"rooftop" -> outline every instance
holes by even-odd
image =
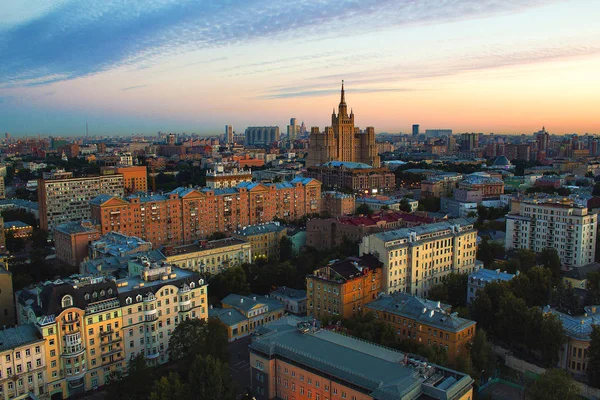
[[[87,221],[83,221],[73,222],[69,222],[56,226],[54,230],[67,234],[72,234],[92,232],[97,232],[93,225],[91,221]]]
[[[515,275],[500,271],[499,269],[493,270],[482,268],[469,275],[469,279],[476,279],[487,282],[498,281],[508,281],[512,279]]]
[[[575,267],[563,273],[564,276],[572,279],[576,279],[581,280],[586,279],[587,275],[592,272],[600,271],[600,263],[596,262],[591,263],[587,264],[580,267]]]
[[[253,294],[246,296],[235,294],[230,294],[221,301],[222,305],[227,305],[234,308],[248,312],[258,304],[263,304],[267,305],[270,311],[284,308],[284,304],[278,300],[274,298],[267,295],[263,296]]]
[[[282,231],[286,229],[285,227],[280,225],[276,222],[272,222],[268,223],[248,226],[234,233],[241,236],[250,236],[254,235],[267,233],[278,232]]]
[[[31,324],[22,325],[12,328],[10,328],[0,331],[0,351],[5,351],[28,344],[40,341],[44,341],[34,323],[29,323]]]
[[[460,228],[473,227],[473,223],[471,220],[463,218],[456,219],[418,226],[383,232],[373,234],[373,236],[377,237],[383,241],[391,241],[399,239],[409,239],[412,234],[418,236],[437,232],[447,230],[455,231],[456,227]]]
[[[4,223],[4,228],[7,229],[30,228],[32,226],[21,221],[10,221]]]
[[[376,258],[368,253],[360,257],[349,257],[343,260],[333,260],[326,266],[316,270],[314,276],[319,279],[340,281],[338,280],[348,281],[362,276],[366,270],[371,269],[380,268],[383,264]]]
[[[410,317],[422,324],[439,328],[444,330],[456,332],[461,331],[477,323],[474,321],[458,317],[456,314],[449,314],[450,306],[437,302],[432,301],[403,293],[397,293],[393,295],[382,295],[376,300],[365,305],[365,308],[375,311],[380,311],[402,316]]]
[[[403,221],[415,223],[430,223],[434,222],[434,218],[422,217],[412,214],[400,212],[391,212],[381,211],[381,212],[366,216],[342,217],[338,218],[339,222],[344,224],[360,226],[368,226],[377,225],[383,223],[393,223],[401,220]]]
[[[370,165],[364,163],[356,162],[334,161],[330,161],[323,164],[321,165],[328,167],[342,168],[355,169],[372,169],[374,168]]]
[[[573,316],[562,313],[547,306],[543,309],[545,313],[549,312],[557,316],[561,322],[566,335],[573,338],[586,341],[591,341],[590,337],[593,325],[600,325],[600,305],[592,305],[584,308],[585,312],[583,315]]]
[[[312,328],[309,323],[297,318],[287,317],[266,325],[262,329],[263,334],[254,337],[249,347],[251,352],[271,356],[280,356],[317,371],[334,377],[343,382],[347,382],[375,399],[415,399],[422,396],[434,399],[452,398],[460,392],[471,389],[473,380],[467,375],[410,358],[403,353],[376,345],[368,342],[329,331]]]
[[[271,295],[279,296],[283,298],[294,299],[298,300],[307,299],[307,294],[306,290],[302,290],[294,289],[283,286],[278,288],[271,292]]]
[[[161,249],[163,253],[166,257],[182,254],[187,254],[199,252],[213,249],[222,248],[241,245],[248,242],[244,240],[230,237],[216,240],[208,241],[202,241],[193,244],[180,246],[165,246]]]

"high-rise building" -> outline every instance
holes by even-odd
[[[225,143],[229,144],[233,144],[234,142],[233,127],[230,125],[225,125],[225,132],[224,139]]]
[[[361,254],[374,254],[383,264],[383,280],[382,291],[389,293],[401,292],[423,297],[427,296],[431,288],[442,281],[443,277],[450,273],[470,273],[479,268],[476,262],[477,240],[477,232],[472,222],[465,219],[457,219],[448,221],[378,233],[363,237],[359,248]]]
[[[268,145],[274,142],[279,141],[280,137],[279,126],[263,126],[261,127],[250,127],[246,128],[245,133],[245,145]]]
[[[375,140],[375,132],[373,127],[367,127],[365,131],[361,132],[359,128],[354,126],[354,115],[353,110],[348,114],[345,99],[344,85],[342,81],[341,98],[338,108],[338,115],[333,111],[331,118],[332,123],[330,127],[326,127],[324,132],[320,132],[318,127],[311,128],[307,161],[306,166],[320,165],[329,161],[337,161],[358,162],[367,164],[376,167],[380,167],[380,161]]]
[[[478,134],[474,133],[464,133],[462,134],[461,135],[461,140],[460,142],[461,150],[465,150],[469,151],[474,149],[478,147]]]
[[[563,265],[570,267],[577,267],[594,262],[596,242],[597,214],[588,212],[588,208],[577,205],[572,199],[518,199],[511,202],[511,210],[506,217],[506,227],[505,246],[506,250],[519,249],[525,249],[540,252],[546,248],[552,248],[556,249]]]
[[[0,176],[0,199],[4,199],[5,197],[5,184],[4,177]]]
[[[7,327],[16,325],[15,309],[12,273],[6,269],[6,266],[0,266],[0,327]]]
[[[414,124],[413,126],[412,124],[412,136],[415,137],[419,135],[419,126],[418,124]]]
[[[38,180],[38,196],[40,228],[52,233],[54,227],[63,223],[85,220],[90,218],[90,200],[101,194],[124,196],[124,180],[122,174],[116,174],[100,176],[73,178],[71,173],[60,170],[56,170],[51,173],[44,173],[43,178]]]
[[[549,144],[549,136],[548,132],[544,129],[546,128],[544,126],[541,130],[536,133],[536,137],[538,145],[538,150],[541,151],[545,152],[547,155]]]
[[[287,126],[287,139],[289,144],[289,148],[293,148],[293,143],[298,137],[300,133],[300,127],[297,123],[297,119],[295,118],[291,118],[290,121],[290,125]]]
[[[452,134],[452,129],[427,129],[426,132],[426,137],[436,137],[451,136]]]

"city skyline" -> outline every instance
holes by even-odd
[[[84,135],[87,121],[91,135],[173,132],[222,134],[224,125],[232,125],[239,134],[250,125],[287,125],[291,116],[308,126],[327,127],[331,109],[337,106],[340,81],[346,81],[347,100],[357,114],[356,126],[374,125],[376,132],[410,132],[412,124],[421,124],[421,130],[439,128],[501,134],[537,132],[543,124],[551,134],[600,133],[600,121],[594,119],[594,100],[598,100],[596,71],[600,68],[600,29],[594,23],[600,4],[592,1],[446,1],[433,6],[422,3],[387,1],[296,2],[290,5],[272,1],[216,3],[166,0],[118,2],[112,1],[11,1],[0,16],[0,52],[4,57],[0,69],[0,131],[16,135]]]

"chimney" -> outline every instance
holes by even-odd
[[[242,297],[240,300],[240,303],[243,303],[244,299]]]

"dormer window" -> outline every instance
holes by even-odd
[[[84,296],[85,301],[86,300],[89,300],[90,298],[89,292],[88,294],[87,292]]]
[[[62,307],[65,308],[72,307],[73,305],[73,300],[72,296],[68,295],[64,295],[61,302],[62,303]]]
[[[100,293],[101,296],[105,296],[105,291],[103,290],[101,290]]]
[[[191,289],[195,288],[195,283],[193,282],[190,283],[190,288],[193,288]]]
[[[98,297],[98,293],[97,292],[93,292],[92,296],[94,299]]]
[[[109,288],[108,290],[108,294],[111,295],[113,294],[113,292],[112,288]]]
[[[141,295],[137,295],[136,297],[136,301],[142,301],[142,296]]]

